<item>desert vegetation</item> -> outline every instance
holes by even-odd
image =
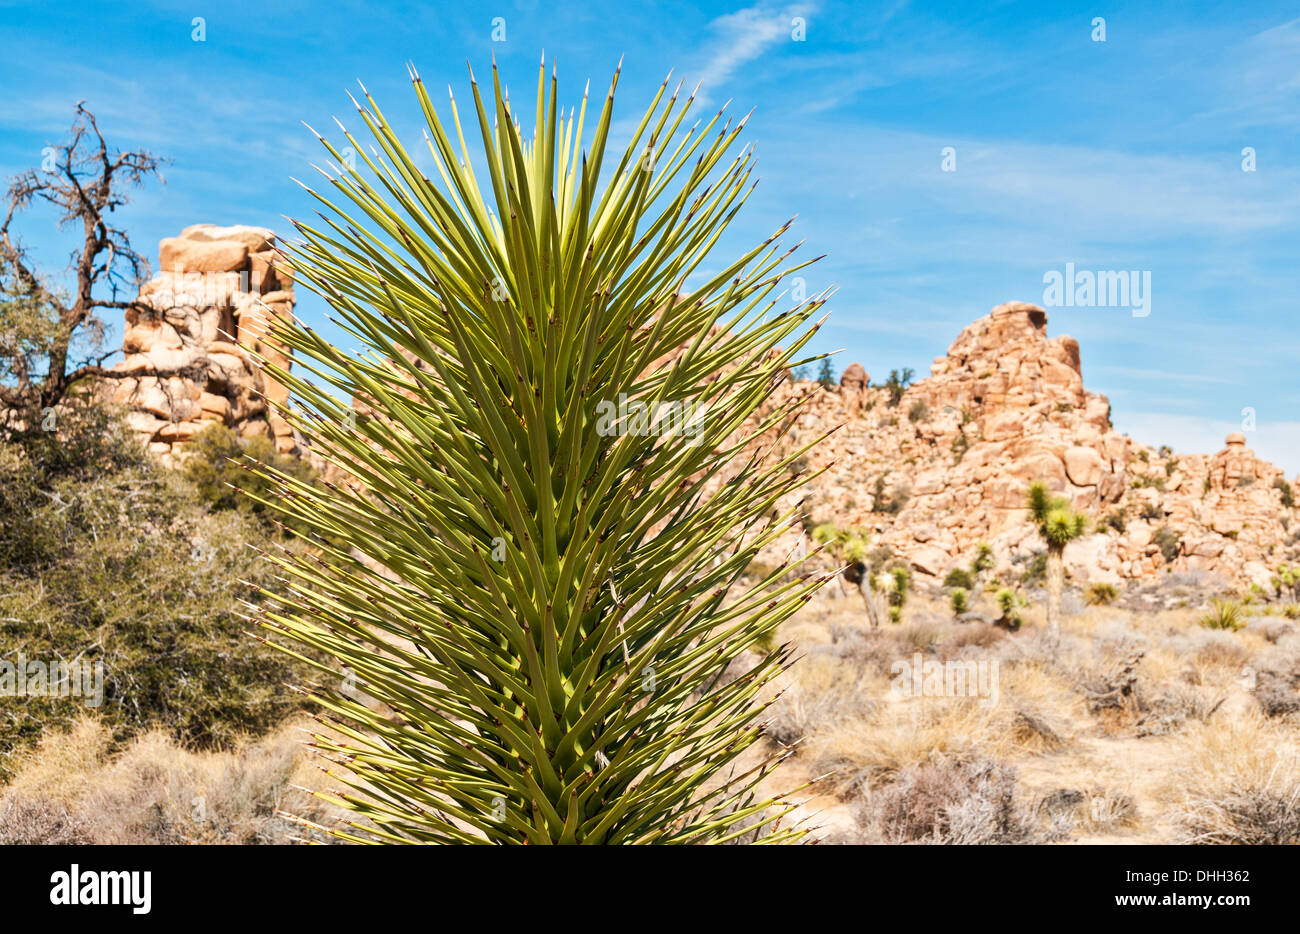
[[[873,630],[837,590],[828,587],[783,627],[778,638],[796,642],[807,658],[782,677],[768,742],[795,749],[795,756],[769,781],[791,785],[822,776],[803,806],[818,816],[823,840],[844,843],[1300,843],[1300,742],[1300,630],[1272,604],[1261,605],[1236,628],[1205,628],[1198,609],[1145,613],[1087,604],[1067,587],[1059,637],[1052,637],[1041,601],[1022,608],[1023,626],[1015,633],[976,617],[954,618],[940,590],[912,596],[902,623]],[[973,671],[981,664],[998,673],[988,690],[952,691],[951,670]],[[935,691],[911,692],[910,667],[918,662],[944,672]],[[1003,592],[976,594],[971,608],[993,617]]]

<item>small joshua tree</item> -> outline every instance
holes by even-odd
[[[1300,564],[1294,567],[1287,564],[1278,565],[1276,573],[1271,581],[1280,599],[1289,589],[1292,602],[1300,601]]]
[[[830,522],[815,527],[811,535],[816,543],[825,545],[841,568],[841,578],[857,588],[863,600],[870,625],[874,630],[880,626],[880,608],[877,603],[878,586],[869,561],[869,542],[865,534],[854,530],[840,529]]]
[[[1047,624],[1050,637],[1054,640],[1059,637],[1062,598],[1064,586],[1064,568],[1063,553],[1067,545],[1084,534],[1088,525],[1086,516],[1071,509],[1068,499],[1051,495],[1043,483],[1035,483],[1030,486],[1027,496],[1028,508],[1041,536],[1047,546]]]
[[[1016,593],[1008,588],[1001,588],[996,595],[996,600],[999,606],[1000,616],[995,625],[1013,631],[1019,629],[1021,622],[1017,607],[1018,602]]]
[[[966,589],[958,587],[951,591],[950,600],[950,605],[954,616],[959,617],[967,611],[968,607],[968,593]]]

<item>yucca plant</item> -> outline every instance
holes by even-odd
[[[612,167],[606,161],[617,74],[591,131],[586,104],[564,116],[543,64],[538,80],[534,131],[527,137],[495,70],[489,100],[471,86],[480,152],[472,156],[454,99],[441,117],[413,68],[410,74],[426,126],[427,152],[414,156],[365,90],[356,108],[373,146],[339,129],[362,163],[351,169],[333,144],[320,223],[297,222],[296,276],[324,297],[363,351],[348,353],[302,325],[281,325],[274,335],[294,352],[295,373],[269,367],[298,400],[285,415],[348,480],[317,489],[283,477],[274,506],[320,538],[319,558],[276,555],[283,582],[252,614],[274,643],[316,664],[324,677],[311,692],[326,712],[312,742],[352,791],[337,799],[357,816],[334,833],[352,841],[570,844],[786,842],[805,832],[788,821],[789,798],[763,798],[756,787],[779,757],[738,758],[759,739],[771,680],[789,664],[788,646],[761,653],[756,665],[731,667],[746,650],[764,644],[825,579],[777,566],[747,589],[738,583],[759,550],[797,521],[789,494],[810,478],[789,469],[812,445],[769,457],[774,430],[802,400],[792,394],[772,399],[816,327],[810,320],[827,296],[786,304],[778,283],[799,268],[773,237],[725,261],[711,251],[748,195],[753,150],[730,154],[743,125],[716,115],[681,132],[691,103],[662,85]]]
[[[1086,515],[1073,511],[1067,498],[1050,494],[1043,483],[1033,483],[1027,492],[1027,503],[1031,517],[1047,546],[1046,582],[1047,586],[1047,605],[1046,614],[1049,637],[1055,642],[1059,637],[1062,600],[1065,576],[1063,554],[1066,546],[1087,532],[1088,522]]]

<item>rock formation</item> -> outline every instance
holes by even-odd
[[[153,452],[168,461],[183,456],[185,443],[212,421],[229,426],[245,438],[261,435],[271,438],[281,453],[293,452],[298,446],[291,427],[266,404],[287,402],[288,389],[265,374],[254,354],[287,369],[291,361],[286,349],[267,336],[272,318],[292,319],[294,304],[292,271],[275,248],[273,232],[257,227],[198,225],[160,243],[160,274],[142,286],[138,300],[125,312],[124,361],[114,369],[140,376],[113,380],[107,387],[112,400],[128,407],[128,422]]]
[[[1267,584],[1270,569],[1300,550],[1295,511],[1283,505],[1282,470],[1257,459],[1235,432],[1216,455],[1181,455],[1139,443],[1111,428],[1109,400],[1084,388],[1079,343],[1070,337],[1047,338],[1047,312],[1036,306],[1018,302],[1001,305],[962,331],[945,356],[935,360],[929,377],[909,387],[895,406],[884,387],[870,387],[860,364],[849,365],[839,386],[819,391],[778,440],[785,450],[797,449],[836,424],[844,427],[807,454],[807,470],[830,466],[804,493],[808,521],[862,529],[923,575],[940,578],[953,566],[968,565],[979,542],[989,542],[1004,569],[1043,547],[1024,507],[1028,485],[1041,480],[1091,516],[1094,532],[1067,548],[1066,563],[1077,583],[1145,577],[1164,570],[1213,572],[1232,582]],[[783,540],[772,550],[787,553],[799,543]],[[780,391],[807,391],[807,382]]]

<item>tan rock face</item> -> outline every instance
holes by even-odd
[[[1016,302],[1000,305],[965,329],[931,368],[931,376],[911,386],[894,407],[885,388],[870,387],[859,364],[846,367],[839,387],[816,392],[808,407],[786,429],[778,445],[790,451],[837,424],[844,426],[806,455],[809,471],[830,467],[805,491],[809,521],[862,529],[924,576],[941,577],[955,565],[968,565],[979,542],[988,542],[1002,567],[1044,548],[1024,506],[1029,484],[1041,480],[1090,516],[1092,532],[1066,550],[1066,563],[1077,582],[1117,581],[1166,571],[1209,571],[1244,584],[1248,568],[1276,567],[1295,549],[1296,512],[1281,505],[1280,470],[1255,458],[1241,434],[1230,435],[1224,449],[1215,455],[1177,454],[1137,442],[1111,429],[1109,400],[1083,388],[1081,346],[1070,337],[1048,337],[1046,312],[1037,306]],[[793,533],[770,548],[774,561],[798,546]],[[807,392],[808,382],[778,392]]]
[[[293,452],[298,446],[290,425],[268,408],[267,401],[285,403],[288,389],[264,374],[253,352],[288,369],[289,352],[267,336],[274,319],[292,320],[294,304],[291,270],[274,246],[274,232],[260,227],[195,225],[160,243],[160,274],[142,287],[137,306],[125,311],[124,359],[115,369],[140,375],[104,382],[106,395],[129,408],[128,422],[152,451],[168,462],[184,456],[185,445],[211,421],[227,425],[246,438],[261,434],[271,438],[281,452]]]

